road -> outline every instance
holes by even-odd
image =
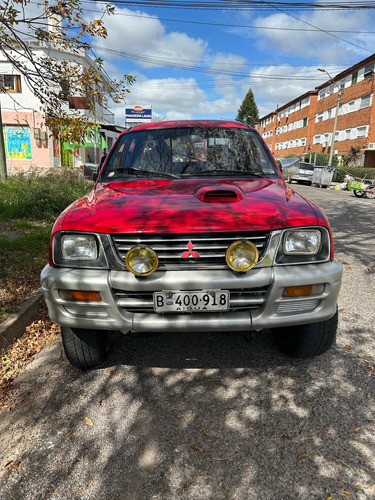
[[[337,345],[321,357],[309,361],[291,360],[277,352],[268,332],[256,333],[251,340],[242,334],[171,334],[151,337],[117,336],[112,339],[112,354],[106,366],[96,371],[81,373],[72,368],[63,357],[60,340],[38,355],[16,382],[19,402],[11,412],[3,412],[0,417],[0,499],[96,500],[145,499],[362,499],[375,498],[375,345],[374,310],[375,200],[357,199],[352,193],[299,186],[294,187],[321,206],[330,220],[334,231],[336,254],[344,268],[343,285],[339,303],[340,318]]]

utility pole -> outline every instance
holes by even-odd
[[[3,130],[2,114],[1,107],[1,101],[0,104],[0,180],[5,180],[7,177],[7,170],[6,159],[5,148]]]
[[[336,109],[334,123],[332,135],[330,145],[330,149],[328,165],[332,164],[333,153],[334,147],[335,136],[337,124],[339,110],[341,99],[342,94],[342,90],[337,84],[330,74],[329,74],[327,70],[318,67],[318,71],[324,72],[328,75],[330,79],[338,89],[338,95]]]

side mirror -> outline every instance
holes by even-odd
[[[92,179],[95,183],[97,181],[99,173],[98,175],[98,172],[93,172],[92,175]]]

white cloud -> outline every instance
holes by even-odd
[[[259,111],[260,116],[267,114],[280,106],[310,90],[312,90],[320,83],[322,83],[322,77],[315,67],[307,66],[294,67],[290,66],[265,66],[255,68],[249,73],[249,78],[242,83],[243,97],[250,87],[253,89],[254,95]],[[306,80],[298,80],[299,76],[309,78]],[[264,78],[259,78],[260,74]],[[276,74],[278,79],[274,78]]]
[[[200,61],[207,47],[207,43],[201,39],[189,37],[186,33],[176,32],[171,32],[167,33],[164,27],[158,18],[139,11],[133,11],[125,8],[123,9],[117,7],[114,16],[106,16],[104,20],[108,33],[108,38],[95,39],[95,45],[101,48],[124,51],[131,53],[141,54],[144,56],[171,59],[172,64],[183,60],[196,61]],[[143,68],[156,66],[151,62],[136,61]],[[114,58],[117,56],[102,52],[106,59],[110,57]],[[90,19],[97,17],[90,14]]]
[[[313,57],[323,62],[338,62],[342,63],[351,59],[354,52],[364,58],[371,54],[339,39],[341,38],[362,46],[365,41],[354,34],[342,33],[334,33],[338,38],[320,31],[293,31],[256,29],[251,36],[259,37],[269,46],[288,54],[304,56],[304,58]],[[301,19],[323,30],[330,30],[334,29],[355,31],[363,28],[368,20],[368,13],[356,11],[354,16],[352,12],[326,11],[315,11],[310,14],[296,16]],[[301,22],[287,14],[279,13],[264,17],[259,17],[253,22],[255,26],[288,28],[313,29],[313,27]],[[258,46],[262,43],[258,40]],[[367,49],[371,50],[369,44]]]
[[[127,104],[128,106],[151,104],[153,108],[153,112],[163,116],[167,119],[187,119],[203,117],[211,118],[230,117],[235,117],[242,98],[240,92],[236,97],[236,101],[232,99],[231,94],[215,99],[210,99],[206,92],[200,88],[197,81],[193,78],[176,78],[154,79],[147,79],[144,75],[140,75],[137,80],[136,84],[132,86],[131,91],[127,98]],[[123,123],[124,117],[124,110],[125,104],[110,106],[115,113],[118,123]]]
[[[246,63],[246,59],[244,57],[232,54],[218,53],[213,59],[211,64],[210,69],[223,71],[224,70],[234,72],[238,72],[243,71]]]

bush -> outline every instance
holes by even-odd
[[[57,170],[51,170],[44,174],[21,174],[10,177],[4,181],[0,181],[0,218],[39,220],[52,221],[72,202],[88,193],[92,186],[92,182],[86,181],[81,173],[68,168],[64,168]]]
[[[339,167],[337,171],[336,182],[343,182],[347,174],[352,176],[357,179],[375,180],[375,168],[350,167],[344,166],[346,167]]]
[[[324,166],[328,165],[329,155],[325,153],[316,153],[316,165],[319,166]],[[334,166],[338,166],[339,161],[337,156],[333,155],[332,160],[332,165]],[[310,157],[310,154],[305,154],[302,161],[309,162]],[[315,153],[311,153],[311,162],[313,163],[314,161]]]

